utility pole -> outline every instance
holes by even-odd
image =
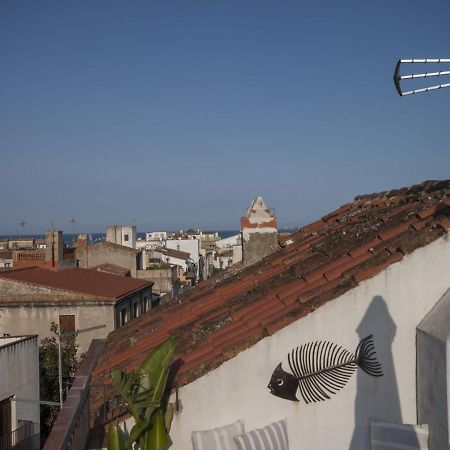
[[[440,89],[450,87],[450,82],[423,87],[406,91],[402,90],[401,81],[408,80],[427,79],[433,77],[441,77],[450,75],[450,70],[441,70],[422,73],[401,75],[401,69],[402,65],[407,64],[450,64],[450,58],[427,58],[425,59],[400,59],[397,63],[394,74],[394,83],[399,96],[411,95]]]

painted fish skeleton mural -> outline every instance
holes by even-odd
[[[296,394],[298,388],[304,401],[308,403],[326,400],[345,386],[353,373],[358,367],[371,376],[378,377],[383,375],[380,364],[377,360],[372,335],[369,335],[359,343],[354,354],[339,346],[328,341],[312,342],[303,345],[292,350],[288,356],[288,363],[292,374],[283,370],[281,363],[274,370],[268,387],[273,395],[287,400],[298,401]]]

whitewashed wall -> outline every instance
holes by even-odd
[[[12,345],[2,346],[8,343],[8,339],[0,339],[0,360],[0,401],[13,396],[17,399],[24,399],[29,400],[32,402],[13,401],[11,405],[12,412],[11,419],[13,431],[17,428],[19,420],[25,420],[40,424],[39,407],[39,365],[38,342],[37,337],[31,337],[26,339],[14,338],[10,340],[15,340]]]
[[[243,418],[247,430],[287,417],[291,449],[300,450],[340,449],[361,450],[369,448],[369,417],[416,424],[416,328],[419,323],[450,286],[450,238],[446,236],[406,257],[383,272],[270,337],[266,338],[213,371],[179,390],[179,396],[184,409],[174,417],[171,434],[174,442],[173,450],[191,449],[190,435],[191,431],[224,425]],[[287,354],[293,347],[309,341],[327,339],[354,351],[360,339],[374,333],[377,353],[385,375],[380,378],[373,378],[358,369],[344,388],[330,400],[308,405],[303,402],[291,402],[272,396],[267,388],[273,370],[281,360],[288,371]]]
[[[168,249],[172,249],[181,251],[186,252],[190,254],[190,258],[197,264],[199,260],[200,252],[200,240],[194,239],[168,239],[165,243],[165,247]]]

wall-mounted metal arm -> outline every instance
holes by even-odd
[[[401,59],[397,62],[394,74],[394,83],[397,91],[400,96],[409,95],[419,93],[450,87],[450,83],[445,83],[407,91],[402,91],[401,84],[401,80],[409,80],[423,78],[437,77],[450,75],[450,70],[436,71],[416,74],[400,75],[401,64],[431,64],[450,63],[450,58],[440,58],[434,59],[428,58],[426,59]]]

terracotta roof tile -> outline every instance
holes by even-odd
[[[288,317],[290,316],[285,316],[280,319],[276,320],[273,320],[273,319],[269,322],[264,324],[265,329],[268,335],[271,335],[283,328],[287,326],[297,320],[298,318],[294,316]]]
[[[420,218],[418,219],[425,219],[428,217],[433,215],[436,211],[437,205],[432,205],[434,206],[430,206],[430,207],[418,212],[416,216]]]
[[[450,231],[450,218],[444,218],[439,221],[438,225],[442,227],[446,232]]]
[[[217,276],[203,282],[171,302],[158,308],[110,335],[95,372],[94,382],[107,382],[107,375],[113,367],[120,366],[129,370],[137,366],[151,349],[170,335],[178,338],[177,357],[184,361],[178,376],[179,386],[191,382],[266,336],[276,332],[335,298],[402,259],[405,255],[443,236],[450,228],[450,181],[431,181],[407,188],[356,197],[354,201],[343,206],[320,220],[298,230],[289,237],[290,244],[255,265],[247,267],[233,266]],[[91,402],[93,410],[99,407],[99,400]]]
[[[391,265],[392,264],[397,262],[403,259],[404,254],[397,252],[392,255],[383,262],[373,266],[367,267],[366,269],[362,270],[354,275],[355,280],[359,283],[367,279],[372,277]]]
[[[415,219],[411,219],[387,230],[377,236],[384,242],[402,233],[406,232],[413,223],[417,222],[417,220]]]
[[[315,222],[302,228],[300,231],[301,231],[308,234],[311,233],[316,232],[326,227],[327,223],[322,220],[319,220]]]
[[[141,289],[152,286],[153,282],[146,280],[139,280],[132,278],[100,272],[91,269],[73,268],[56,271],[33,267],[25,269],[13,270],[6,272],[0,272],[0,277],[13,281],[35,285],[45,286],[51,288],[106,298],[119,298]]]
[[[340,220],[339,219],[339,218],[344,217],[347,212],[348,211],[353,208],[353,203],[348,203],[343,205],[335,211],[327,215],[322,217],[321,220],[325,222],[330,222],[331,220],[336,221]]]
[[[364,254],[383,242],[380,240],[382,239],[376,238],[349,251],[349,255],[353,257],[357,257]]]
[[[427,224],[428,224],[426,220],[422,220],[424,221],[420,221],[413,224],[410,226],[416,231],[418,231],[427,226]]]
[[[347,261],[333,269],[329,271],[324,274],[325,278],[329,281],[333,281],[339,277],[348,270],[372,258],[372,255],[369,251]]]

